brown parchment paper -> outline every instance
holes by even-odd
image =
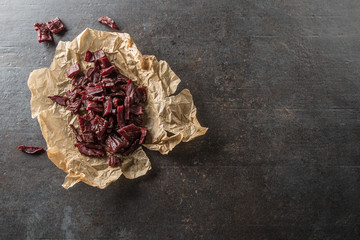
[[[67,90],[71,88],[70,79],[66,77],[65,70],[74,63],[79,63],[83,71],[93,65],[83,61],[86,50],[95,51],[101,49],[106,53],[109,59],[118,69],[122,74],[130,78],[139,86],[147,86],[148,92],[148,98],[145,107],[144,125],[148,130],[145,147],[166,154],[182,141],[186,142],[205,133],[208,129],[201,126],[196,117],[196,108],[193,103],[192,95],[188,89],[184,89],[177,95],[172,95],[176,90],[180,80],[165,61],[159,61],[153,56],[142,56],[128,33],[104,32],[87,28],[71,42],[64,42],[60,41],[57,47],[53,61],[49,69],[41,69],[35,70],[29,75],[28,86],[32,94],[31,101],[31,110],[33,118],[37,117],[44,137],[47,143],[47,153],[50,160],[58,167],[68,174],[62,186],[66,189],[81,181],[93,186],[103,189],[122,175],[131,179],[144,175],[151,167],[149,159],[140,146],[132,155],[126,157],[118,155],[124,162],[122,167],[108,167],[108,157],[98,158],[84,156],[74,147],[75,139],[69,126],[70,122],[78,127],[77,117],[63,107],[48,99],[48,95],[64,95]]]

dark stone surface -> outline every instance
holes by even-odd
[[[2,0],[0,4],[0,140],[1,146],[0,167],[0,239],[305,239],[359,239],[360,229],[360,90],[360,0],[326,1],[322,0],[222,1],[142,1],[136,0],[114,1],[24,1]],[[102,15],[108,15],[114,19],[123,32],[129,32],[142,53],[156,55],[158,59],[166,60],[182,80],[179,88],[189,88],[193,94],[200,122],[210,128],[207,134],[189,143],[182,143],[166,156],[148,151],[154,169],[144,177],[132,181],[122,178],[103,191],[81,183],[67,191],[61,187],[65,174],[51,163],[45,154],[36,157],[25,155],[15,149],[20,144],[45,145],[38,123],[30,115],[30,94],[26,82],[31,70],[50,66],[58,40],[71,40],[87,27],[102,30],[110,30],[95,20]],[[55,36],[55,43],[37,43],[33,23],[49,20],[59,15],[68,29],[62,36]]]

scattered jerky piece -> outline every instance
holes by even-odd
[[[53,39],[50,31],[46,23],[35,23],[34,26],[36,32],[37,30],[38,36],[38,42],[40,43],[46,41],[53,41]]]
[[[121,159],[116,156],[110,156],[109,159],[109,166],[114,167],[121,166],[122,164]]]
[[[70,78],[77,75],[77,74],[81,73],[80,67],[78,63],[76,63],[72,65],[65,71],[67,72],[67,76]]]
[[[45,151],[44,148],[40,147],[29,146],[21,145],[18,147],[18,151],[19,150],[25,153],[29,154],[33,154],[40,153]]]
[[[59,17],[57,17],[52,20],[46,23],[47,26],[50,31],[54,34],[56,34],[65,29],[65,27],[63,23],[62,22]]]
[[[56,95],[53,96],[49,96],[47,97],[60,105],[65,106],[67,106],[66,101],[67,101],[67,97],[60,96]]]
[[[99,22],[108,26],[112,28],[112,29],[119,30],[119,29],[116,25],[114,21],[114,19],[113,21],[110,17],[106,16],[102,16],[104,17],[100,17],[98,20],[98,22]]]

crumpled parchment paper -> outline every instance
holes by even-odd
[[[74,147],[75,139],[69,126],[70,122],[78,129],[77,116],[70,111],[48,99],[48,95],[64,95],[67,90],[72,88],[70,80],[66,75],[65,70],[74,63],[79,63],[83,72],[93,64],[83,61],[86,50],[95,51],[101,49],[106,53],[109,59],[118,69],[122,74],[132,79],[138,87],[147,86],[148,92],[148,98],[145,106],[144,125],[148,131],[145,147],[166,154],[182,141],[186,142],[206,133],[207,129],[201,126],[196,117],[196,108],[189,90],[184,88],[178,95],[172,95],[176,90],[180,80],[165,61],[159,61],[153,56],[144,56],[140,53],[129,34],[123,33],[98,31],[87,28],[71,42],[64,42],[60,41],[57,47],[53,61],[49,69],[41,69],[35,70],[29,75],[28,86],[32,94],[31,101],[31,110],[33,118],[37,117],[44,137],[47,143],[47,153],[50,160],[58,167],[68,174],[62,186],[66,189],[81,181],[93,186],[103,189],[122,175],[131,179],[144,175],[151,167],[149,159],[140,146],[132,155],[126,157],[118,155],[124,161],[121,167],[108,167],[108,157],[99,158],[86,156],[79,153],[76,147]]]

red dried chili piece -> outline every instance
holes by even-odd
[[[19,150],[25,153],[29,154],[33,154],[40,153],[45,151],[44,148],[40,147],[29,146],[21,145],[18,147],[18,151]]]
[[[109,166],[114,167],[121,166],[122,164],[121,159],[116,156],[110,156],[109,159]]]
[[[65,27],[63,23],[60,19],[61,18],[57,17],[52,20],[46,23],[47,26],[50,31],[54,34],[56,34],[65,29]]]
[[[77,75],[77,74],[81,73],[80,66],[78,63],[76,63],[72,65],[65,71],[67,72],[67,76],[70,78]]]
[[[114,19],[113,21],[110,17],[106,16],[102,16],[104,17],[100,17],[98,20],[98,22],[99,22],[108,26],[112,28],[112,29],[119,30],[119,29],[116,25]]]
[[[36,32],[37,30],[38,36],[38,42],[40,43],[46,41],[53,41],[53,39],[50,31],[46,23],[35,23],[34,26]]]
[[[48,96],[48,98],[57,103],[60,105],[65,106],[67,106],[66,101],[67,101],[67,97],[60,96],[56,95],[52,96]]]

